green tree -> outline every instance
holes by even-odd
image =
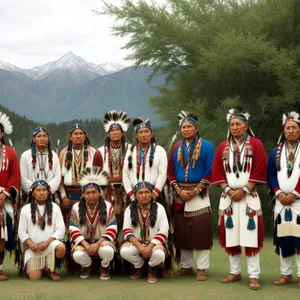
[[[227,128],[225,117],[228,110],[233,106],[239,105],[250,112],[252,126],[257,136],[263,140],[267,149],[274,145],[279,134],[282,113],[287,110],[300,110],[299,98],[300,88],[299,58],[300,20],[300,0],[250,0],[246,1],[232,0],[167,0],[160,4],[156,1],[126,0],[120,7],[103,0],[103,7],[99,14],[106,14],[116,19],[116,25],[112,27],[112,34],[122,37],[128,36],[129,40],[123,47],[131,52],[127,58],[134,61],[136,66],[151,65],[154,71],[152,76],[162,73],[168,74],[165,87],[158,87],[162,95],[149,99],[162,119],[169,122],[161,135],[168,139],[176,130],[178,112],[183,109],[193,111],[198,114],[202,135],[210,140],[216,145],[224,138]]]
[[[117,20],[111,32],[120,37],[130,37],[124,48],[130,52],[127,58],[134,61],[136,66],[149,65],[154,69],[149,79],[158,74],[167,74],[165,87],[158,87],[161,96],[151,98],[150,102],[156,109],[162,119],[168,123],[158,131],[159,140],[169,141],[178,128],[177,115],[182,109],[195,112],[199,118],[199,126],[201,135],[213,142],[215,146],[226,137],[227,127],[225,119],[229,109],[239,105],[251,113],[250,123],[255,134],[263,141],[267,151],[275,145],[281,129],[281,120],[283,111],[300,110],[300,0],[188,0],[166,0],[162,2],[137,0],[125,0],[120,7],[103,0],[103,8],[96,13],[109,15]],[[272,225],[270,205],[263,205],[266,213],[265,220],[270,231]],[[213,190],[212,201],[216,225],[217,199],[219,192]],[[269,198],[266,194],[267,187],[262,187],[262,201],[266,204]]]

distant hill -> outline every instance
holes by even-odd
[[[0,104],[21,115],[25,115],[29,119],[44,123],[68,121],[74,119],[102,118],[105,112],[112,109],[128,111],[132,115],[151,119],[153,123],[161,124],[158,117],[150,106],[147,98],[158,95],[158,91],[151,86],[161,86],[164,82],[164,76],[156,77],[149,85],[147,78],[153,70],[149,67],[142,67],[135,69],[131,67],[124,68],[119,64],[109,63],[98,65],[86,61],[72,52],[69,52],[56,61],[47,63],[45,65],[26,70],[0,61]]]

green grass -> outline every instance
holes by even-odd
[[[4,269],[11,279],[5,282],[0,282],[0,299],[79,299],[83,300],[92,299],[163,299],[249,299],[253,300],[257,296],[257,300],[264,299],[299,299],[300,291],[295,283],[279,287],[273,285],[273,280],[280,275],[279,266],[279,258],[275,253],[272,245],[272,241],[268,238],[261,253],[261,291],[249,291],[248,286],[249,280],[247,275],[246,258],[243,257],[242,281],[224,285],[219,280],[224,276],[228,274],[229,268],[229,263],[228,258],[216,240],[210,257],[211,267],[207,272],[208,280],[204,282],[196,282],[195,275],[181,278],[160,279],[158,283],[154,284],[148,284],[145,278],[134,281],[130,280],[128,275],[116,276],[112,276],[111,280],[102,282],[99,278],[99,272],[94,272],[90,278],[86,280],[80,279],[78,274],[69,277],[62,271],[63,280],[60,282],[52,282],[46,277],[39,281],[35,282],[31,282],[25,277],[18,277],[16,268],[11,260],[7,257],[4,264]],[[296,270],[294,267],[294,278],[297,279]]]

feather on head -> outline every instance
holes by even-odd
[[[130,119],[128,118],[126,113],[122,111],[117,112],[116,110],[111,110],[113,111],[110,111],[104,115],[104,119],[103,123],[105,131],[108,132],[114,126],[118,126],[124,132],[126,132],[127,131],[130,124]]]
[[[0,128],[3,129],[4,133],[7,134],[11,134],[13,130],[12,125],[8,116],[4,113],[0,112]]]

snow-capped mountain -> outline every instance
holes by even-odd
[[[17,67],[11,64],[1,61],[0,62],[0,69],[1,69],[8,71],[21,72],[25,71],[24,70]]]
[[[84,70],[85,72],[94,73],[95,77],[99,75],[104,75],[108,73],[105,69],[93,63],[88,62],[82,58],[76,55],[70,51],[63,56],[59,59],[53,62],[49,62],[41,66],[38,66],[24,71],[25,74],[34,79],[41,79],[47,76],[53,72],[59,70],[67,70],[75,73],[78,71]]]
[[[8,63],[0,61],[0,69],[8,71],[20,72],[25,74],[31,78],[35,80],[39,80],[44,78],[54,72],[62,71],[66,71],[73,73],[80,73],[89,74],[88,78],[91,79],[96,77],[100,75],[105,75],[116,72],[120,71],[126,67],[118,63],[108,62],[103,63],[98,65],[92,62],[88,62],[79,56],[75,55],[72,51],[70,51],[57,60],[52,62],[49,62],[43,65],[34,67],[29,69],[22,69]]]
[[[104,62],[104,63],[97,65],[105,69],[107,72],[112,73],[117,72],[127,67],[123,65],[118,63],[110,62]]]

